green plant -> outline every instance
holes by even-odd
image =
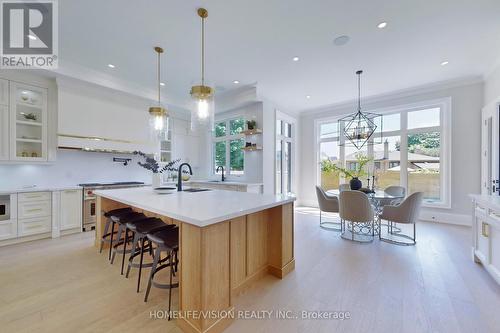
[[[250,131],[251,130],[255,129],[257,125],[256,126],[256,121],[254,120],[251,120],[247,121],[247,127]]]
[[[360,153],[356,154],[356,160],[355,169],[352,170],[338,166],[335,162],[329,159],[323,160],[321,164],[322,171],[327,173],[332,172],[344,176],[344,178],[359,178],[365,176],[367,173],[365,167],[372,159]]]

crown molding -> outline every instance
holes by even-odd
[[[476,84],[485,82],[482,76],[468,76],[460,78],[445,81],[435,82],[410,88],[407,88],[387,93],[363,97],[363,103],[364,105],[381,102],[428,93],[445,90],[458,87]],[[350,107],[357,102],[357,99],[349,99],[351,100],[344,101],[310,109],[303,110],[299,112],[299,116],[305,116],[317,114],[338,109]]]

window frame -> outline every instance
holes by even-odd
[[[233,177],[243,177],[245,174],[245,162],[243,164],[243,171],[236,173],[232,173],[230,165],[230,142],[233,140],[238,140],[245,139],[245,135],[242,133],[230,135],[230,122],[234,120],[242,119],[245,125],[246,123],[246,119],[244,115],[235,115],[230,117],[214,120],[214,128],[212,136],[212,141],[211,148],[212,152],[211,157],[211,172],[214,177],[220,175],[216,173],[215,160],[215,144],[219,142],[225,142],[226,149],[225,154],[225,163],[224,167],[225,175],[229,175]],[[226,127],[225,136],[216,137],[215,126],[220,123],[225,123]],[[243,155],[243,160],[245,161],[245,151],[242,151]]]
[[[407,170],[408,162],[408,135],[418,133],[433,132],[440,131],[440,201],[434,202],[423,202],[423,207],[451,209],[451,160],[452,144],[451,137],[452,133],[451,124],[451,97],[443,98],[396,106],[384,108],[377,108],[365,111],[382,114],[382,116],[396,113],[400,113],[400,130],[382,131],[382,137],[397,136],[401,137],[400,181],[401,186],[408,188],[408,173],[402,170]],[[320,139],[321,125],[337,121],[345,115],[339,115],[334,117],[320,118],[315,120],[314,137],[315,135],[315,159],[316,181],[317,185],[321,184],[321,167],[320,144],[323,142],[343,142],[344,137],[339,133],[337,137],[333,137]],[[433,108],[440,108],[440,125],[436,126],[408,129],[408,112],[430,109]],[[341,159],[341,165],[344,166],[345,162],[345,146],[339,146],[339,155]],[[368,145],[368,155],[373,157],[373,145]]]

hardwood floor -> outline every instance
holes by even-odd
[[[295,242],[296,269],[282,280],[269,276],[264,277],[235,300],[236,310],[289,310],[301,316],[301,311],[349,311],[351,320],[323,320],[238,319],[224,332],[482,332],[500,332],[500,288],[478,264],[473,263],[470,257],[470,229],[463,227],[425,223],[417,225],[417,245],[413,247],[402,247],[376,241],[370,244],[359,244],[340,239],[338,233],[319,228],[318,210],[299,207],[296,213]],[[137,270],[133,269],[130,278],[126,279],[119,274],[119,261],[112,266],[107,263],[107,254],[98,255],[94,247],[92,234],[86,233],[0,248],[0,327],[2,332],[122,332],[142,331],[147,332],[180,332],[173,321],[150,318],[150,311],[165,310],[167,291],[153,288],[148,303],[143,302],[147,269],[144,274],[141,293],[135,293]],[[174,290],[173,309],[177,308],[178,291]]]

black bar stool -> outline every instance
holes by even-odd
[[[144,301],[147,302],[150,290],[152,285],[158,288],[165,289],[169,289],[169,304],[168,311],[169,315],[168,320],[170,320],[171,300],[172,289],[178,287],[179,283],[172,284],[172,279],[177,271],[178,261],[179,235],[179,228],[175,226],[175,228],[163,230],[152,234],[148,234],[147,237],[155,246],[154,257]],[[162,284],[154,281],[154,277],[157,272],[168,267],[170,268],[170,280],[168,284]],[[163,259],[161,259],[161,252],[166,252],[167,256]]]
[[[175,225],[164,223],[160,218],[147,218],[147,219],[134,222],[130,222],[126,224],[127,228],[134,233],[133,245],[130,254],[126,276],[128,278],[131,268],[134,267],[139,268],[137,287],[137,292],[139,292],[142,267],[152,267],[152,263],[143,264],[144,250],[149,251],[152,255],[152,249],[151,242],[147,238],[147,235],[163,230],[175,228]],[[134,258],[140,254],[140,260],[139,264],[133,262]],[[145,240],[148,240],[148,247],[145,247]],[[136,248],[140,241],[140,249]]]
[[[148,219],[143,213],[131,212],[111,217],[112,222],[118,224],[118,229],[115,243],[112,248],[111,264],[113,265],[116,254],[122,254],[121,275],[123,275],[124,262],[125,254],[131,252],[125,248],[129,240],[126,234],[122,239],[123,232],[128,233],[128,230],[125,223]],[[123,249],[118,248],[123,244]]]
[[[104,232],[101,238],[100,248],[99,253],[102,253],[102,251],[104,243],[112,243],[113,239],[113,238],[116,233],[114,230],[114,227],[109,230],[110,227],[112,223],[111,218],[111,216],[116,216],[122,214],[128,213],[132,211],[133,210],[129,207],[125,208],[115,209],[104,213],[105,218],[106,216],[106,221],[104,229]],[[108,258],[109,260],[111,257],[111,244],[109,253]]]

